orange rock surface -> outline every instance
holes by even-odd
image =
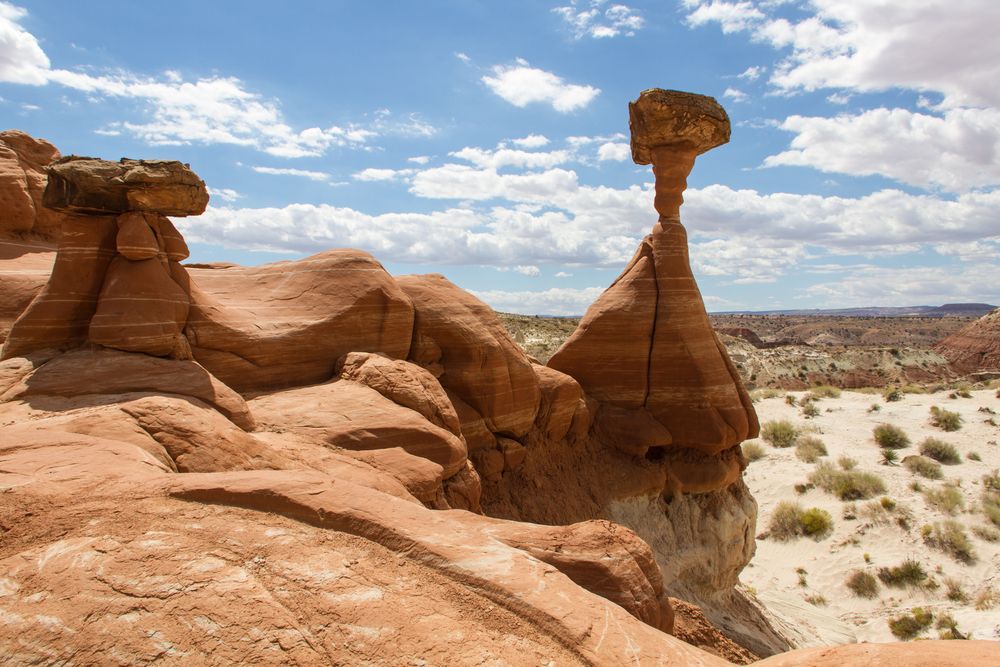
[[[980,318],[939,342],[934,349],[948,360],[952,368],[961,373],[973,373],[979,371],[1000,371],[1000,308]]]

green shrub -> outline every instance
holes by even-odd
[[[799,432],[791,423],[785,420],[775,420],[764,423],[761,428],[760,437],[767,442],[776,447],[783,448],[793,446],[798,438]]]
[[[768,525],[768,535],[780,541],[786,541],[802,536],[807,536],[819,540],[832,532],[833,524],[831,514],[819,508],[804,509],[795,502],[783,501],[775,508]]]
[[[943,473],[940,464],[931,459],[924,456],[908,456],[903,461],[903,466],[912,473],[928,479],[937,480],[942,479]]]
[[[903,392],[896,388],[892,387],[887,387],[883,393],[883,397],[886,402],[894,402],[902,400],[903,396]]]
[[[839,470],[827,462],[821,462],[810,476],[809,481],[825,491],[834,495],[843,500],[853,500],[866,499],[885,492],[886,488],[884,483],[878,476],[871,473],[854,470]]]
[[[964,499],[962,494],[956,486],[952,484],[945,484],[937,489],[928,489],[923,492],[924,498],[929,506],[950,515],[954,515],[960,510],[964,508]]]
[[[895,465],[898,459],[898,455],[896,451],[892,449],[884,448],[880,450],[881,452],[881,458],[880,463],[883,465]]]
[[[962,525],[952,519],[939,523],[935,523],[933,527],[925,527],[926,530],[922,531],[925,543],[948,554],[960,562],[967,564],[975,563],[976,557],[975,551]]]
[[[764,447],[757,442],[749,441],[742,443],[741,447],[744,457],[750,462],[754,462],[766,457],[766,451]]]
[[[872,403],[866,412],[870,413],[877,412],[881,410],[881,406],[876,403]]]
[[[824,443],[819,438],[810,435],[798,438],[795,447],[795,452],[797,457],[804,462],[809,463],[814,463],[820,456],[826,456],[828,452]]]
[[[855,570],[848,578],[846,582],[847,587],[858,597],[869,599],[877,597],[879,588],[879,584],[875,577],[868,573],[861,570]]]
[[[919,446],[919,450],[921,454],[942,463],[950,465],[961,463],[961,458],[956,448],[952,445],[934,437],[928,437],[921,442]]]
[[[938,406],[931,406],[930,411],[931,416],[930,419],[932,425],[941,429],[947,432],[957,431],[961,428],[962,418],[958,413],[939,408]]]
[[[920,563],[911,559],[907,559],[897,566],[879,568],[877,572],[878,578],[884,584],[891,587],[900,588],[908,586],[919,587],[925,584],[928,578],[928,575]]]
[[[876,443],[882,448],[899,449],[907,447],[910,443],[908,436],[899,428],[890,424],[880,424],[873,429],[873,436]]]
[[[785,397],[785,403],[788,405],[793,407],[797,405],[797,401],[795,396],[791,394],[787,394]]]
[[[891,618],[888,621],[889,628],[893,635],[902,640],[910,640],[916,637],[922,632],[930,628],[933,622],[933,614],[930,610],[926,610],[921,608],[914,608],[910,614],[904,614],[900,616]]]
[[[942,612],[938,614],[938,619],[934,627],[939,630],[939,639],[946,640],[965,640],[971,637],[963,633],[958,629],[957,621],[948,612]]]

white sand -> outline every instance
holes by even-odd
[[[858,641],[895,641],[886,620],[918,606],[953,615],[960,631],[977,639],[1000,639],[1000,542],[991,543],[972,534],[971,527],[991,525],[980,510],[981,476],[1000,467],[1000,428],[984,422],[991,417],[1000,423],[1000,402],[995,389],[974,391],[971,398],[950,399],[947,391],[930,394],[908,394],[899,402],[886,403],[880,395],[844,391],[840,398],[818,400],[819,416],[805,420],[800,408],[787,405],[783,397],[762,400],[755,405],[762,423],[784,418],[801,428],[810,429],[824,442],[830,454],[818,460],[836,463],[839,456],[849,456],[858,462],[857,469],[877,473],[887,485],[886,495],[913,513],[908,531],[891,522],[879,524],[860,513],[867,500],[855,501],[859,512],[856,520],[844,520],[845,502],[817,488],[799,495],[793,486],[805,483],[815,465],[799,461],[793,448],[779,449],[757,440],[767,451],[767,457],[750,464],[745,477],[759,505],[758,535],[766,531],[773,509],[784,499],[827,510],[834,519],[834,533],[818,541],[803,537],[786,542],[773,539],[758,540],[756,556],[740,578],[781,619],[795,625],[806,645],[843,643],[852,632]],[[880,465],[881,453],[872,436],[873,427],[884,422],[901,427],[912,441],[908,448],[897,450],[900,459],[918,453],[918,444],[929,435],[953,444],[963,457],[960,464],[943,466],[943,481],[920,479],[901,465]],[[941,586],[935,590],[887,588],[880,583],[879,597],[870,601],[855,596],[844,584],[850,573],[858,568],[875,575],[878,568],[897,565],[906,558],[917,559]],[[969,566],[923,543],[920,527],[951,518],[965,526],[978,558]],[[959,481],[966,508],[953,517],[928,507],[921,493],[909,487],[917,479],[925,489],[940,487],[947,479]],[[947,433],[929,423],[929,409],[932,404],[959,413],[965,421],[959,431]],[[958,579],[969,598],[964,604],[946,599],[944,578]],[[990,609],[976,610],[976,596],[991,587],[997,594],[997,604]],[[803,599],[817,593],[826,599],[827,605],[811,605]],[[805,568],[807,585],[801,587],[796,568]],[[970,451],[980,454],[981,462],[965,459]],[[867,412],[874,402],[882,406],[879,412]],[[937,630],[931,628],[923,637],[937,637]],[[977,411],[981,407],[991,408],[997,415]],[[807,392],[787,392],[799,398]]]

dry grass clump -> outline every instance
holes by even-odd
[[[894,425],[888,424],[880,424],[873,429],[873,436],[875,441],[881,448],[894,449],[900,449],[909,446],[910,442],[908,437],[903,430]]]
[[[760,437],[773,446],[781,448],[789,447],[794,445],[799,435],[799,431],[796,427],[786,420],[774,420],[763,423],[760,433]]]
[[[817,508],[803,509],[799,504],[788,501],[783,501],[775,508],[768,525],[768,535],[780,541],[787,541],[802,536],[811,537],[818,540],[830,534],[833,528],[833,521],[831,515],[824,510]]]
[[[930,628],[934,619],[933,612],[918,607],[912,609],[911,613],[888,619],[889,628],[893,635],[902,640],[910,640],[916,637],[922,632]]]
[[[990,526],[977,525],[972,527],[972,533],[977,537],[987,542],[993,543],[1000,542],[1000,531]]]
[[[942,479],[943,475],[942,469],[940,464],[929,458],[924,456],[908,456],[903,461],[903,466],[912,473],[928,479],[937,480]]]
[[[977,557],[971,542],[961,524],[953,520],[947,520],[940,523],[936,523],[932,526],[926,524],[921,530],[924,542],[930,546],[946,553],[962,563],[971,564],[975,562]]]
[[[885,492],[886,488],[882,479],[875,474],[856,470],[839,470],[827,462],[821,462],[809,477],[809,481],[818,487],[842,500],[863,500]]]
[[[809,435],[798,438],[795,447],[796,456],[802,461],[808,463],[814,463],[822,456],[826,456],[828,452],[824,442],[815,436]]]
[[[961,458],[957,449],[952,445],[934,437],[928,437],[921,442],[919,446],[919,450],[922,455],[948,465],[953,465],[961,462]]]
[[[860,515],[877,525],[886,525],[894,522],[904,529],[909,529],[913,516],[911,511],[887,496],[883,496],[879,499],[865,503],[859,510]]]
[[[971,461],[980,462],[982,461],[982,459],[978,452],[972,451],[966,454],[966,458]]]
[[[929,506],[950,515],[954,515],[960,510],[964,508],[964,499],[960,491],[954,484],[947,483],[938,488],[928,489],[923,492],[924,499]]]
[[[827,606],[828,602],[826,598],[821,594],[816,593],[804,597],[804,601],[815,606]]]
[[[956,431],[960,429],[962,424],[962,418],[958,413],[939,408],[938,406],[931,406],[930,411],[930,420],[932,425],[948,432]]]
[[[820,411],[813,401],[804,401],[802,404],[802,409],[801,411],[804,418],[810,419],[819,415]]]
[[[951,601],[962,603],[968,602],[968,597],[962,585],[958,580],[949,577],[944,579],[946,590],[946,598]]]
[[[886,402],[894,402],[902,400],[904,396],[902,391],[897,388],[893,387],[886,387],[883,393],[883,397]]]
[[[855,570],[848,578],[845,585],[858,597],[869,599],[873,599],[878,596],[879,586],[878,582],[874,576],[862,570]]]
[[[976,610],[981,611],[992,609],[998,603],[1000,603],[1000,595],[992,587],[988,587],[978,593],[974,602],[974,606]]]
[[[764,447],[757,442],[749,441],[742,443],[741,447],[744,457],[750,462],[757,461],[766,457],[766,451]]]
[[[858,461],[850,457],[846,456],[839,457],[837,462],[840,467],[846,471],[852,470],[857,467]]]
[[[983,489],[981,497],[982,510],[985,516],[995,525],[1000,527],[1000,471],[995,469],[989,474],[982,476]]]
[[[756,402],[777,397],[783,395],[783,391],[773,388],[758,388],[751,391],[750,392],[751,401]]]
[[[830,398],[835,399],[841,397],[841,391],[839,388],[829,385],[819,385],[812,388],[806,396],[813,399]]]
[[[924,585],[928,579],[928,575],[921,564],[917,561],[911,559],[907,559],[897,566],[878,568],[877,575],[880,581],[887,586],[901,588],[909,586],[914,587],[919,587]]]

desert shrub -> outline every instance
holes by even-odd
[[[775,508],[768,525],[768,535],[778,540],[785,541],[801,536],[806,536],[820,539],[832,532],[833,522],[829,513],[819,508],[804,509],[795,502],[783,501]]]
[[[945,594],[947,599],[956,602],[962,603],[967,602],[968,597],[961,584],[958,580],[951,578],[944,578],[946,590]]]
[[[971,637],[963,633],[958,629],[957,621],[948,612],[940,612],[934,627],[939,630],[939,639],[948,640],[965,640]]]
[[[902,400],[903,396],[903,392],[897,388],[891,387],[887,387],[883,393],[883,397],[886,402],[894,402]]]
[[[879,588],[879,584],[875,577],[868,573],[861,570],[855,570],[848,578],[845,585],[858,597],[869,599],[877,597]]]
[[[885,492],[886,488],[881,478],[871,473],[854,470],[839,470],[828,463],[821,462],[810,476],[809,481],[825,491],[834,495],[843,500],[855,500],[866,499]]]
[[[1000,471],[995,469],[989,474],[982,476],[983,489],[981,499],[983,514],[996,526],[1000,527]]]
[[[887,586],[898,588],[902,588],[908,586],[918,587],[924,585],[928,579],[928,575],[921,564],[917,561],[911,559],[907,559],[897,566],[878,568],[877,575],[880,581]]]
[[[903,466],[912,473],[928,479],[937,480],[943,478],[943,473],[940,464],[931,459],[924,456],[909,456],[904,459]]]
[[[804,597],[804,601],[815,606],[827,606],[828,602],[826,598],[823,595],[816,593]]]
[[[972,527],[972,531],[975,536],[985,541],[993,543],[1000,541],[1000,531],[990,526],[977,525]]]
[[[810,419],[819,415],[820,411],[814,403],[810,401],[802,404],[802,409],[801,411],[804,418]]]
[[[846,471],[853,470],[857,465],[857,460],[847,456],[842,456],[838,458],[838,464],[842,469]]]
[[[870,413],[877,412],[881,410],[881,406],[876,403],[872,403],[866,412]]]
[[[751,391],[750,394],[752,401],[757,402],[757,401],[775,398],[784,394],[781,390],[770,388],[759,388]]]
[[[791,394],[787,394],[785,397],[785,403],[788,405],[793,407],[797,405],[797,401],[795,396]]]
[[[957,398],[971,398],[970,386],[966,385],[961,385],[955,389],[954,393]]]
[[[925,526],[922,532],[925,543],[948,554],[960,562],[968,564],[974,563],[976,559],[975,551],[962,525],[952,519],[929,526]]]
[[[930,411],[930,420],[932,425],[941,429],[947,432],[957,431],[961,428],[962,418],[958,413],[939,408],[938,406],[931,406]]]
[[[928,489],[923,492],[924,499],[929,506],[950,515],[954,515],[960,510],[964,508],[964,499],[958,488],[952,484],[945,484],[935,489]]]
[[[810,395],[817,399],[824,398],[834,398],[832,399],[840,398],[842,392],[839,388],[829,385],[819,385],[812,388],[807,396]]]
[[[934,437],[929,437],[920,442],[919,449],[921,455],[926,456],[939,462],[950,465],[956,464],[961,462],[961,458],[956,448],[952,445]]]
[[[893,635],[902,640],[909,640],[915,638],[922,632],[930,628],[933,622],[933,614],[930,610],[926,610],[918,607],[913,609],[910,614],[906,614],[888,619],[889,628]]]
[[[910,443],[908,436],[899,427],[889,424],[880,424],[873,429],[873,436],[876,443],[882,448],[899,449],[907,447]]]
[[[742,443],[741,447],[744,457],[751,462],[757,461],[766,457],[766,451],[764,447],[757,442],[749,441]]]
[[[773,446],[781,448],[789,447],[795,444],[799,434],[798,430],[789,422],[785,420],[775,420],[764,423],[761,428],[760,437]]]
[[[982,460],[978,452],[973,451],[966,454],[966,458],[972,461],[980,462]]]
[[[896,451],[892,449],[884,448],[880,450],[881,456],[880,463],[883,465],[895,465],[898,460],[898,455]]]
[[[990,587],[988,587],[978,593],[974,602],[975,609],[979,611],[984,611],[993,608],[1000,600],[1000,594]]]
[[[810,435],[798,438],[795,447],[795,452],[797,457],[804,462],[809,463],[814,463],[820,456],[826,456],[828,452],[824,443],[819,438]]]
[[[807,571],[803,568],[800,567],[795,569],[798,579],[798,585],[801,587],[808,587],[807,575]]]

